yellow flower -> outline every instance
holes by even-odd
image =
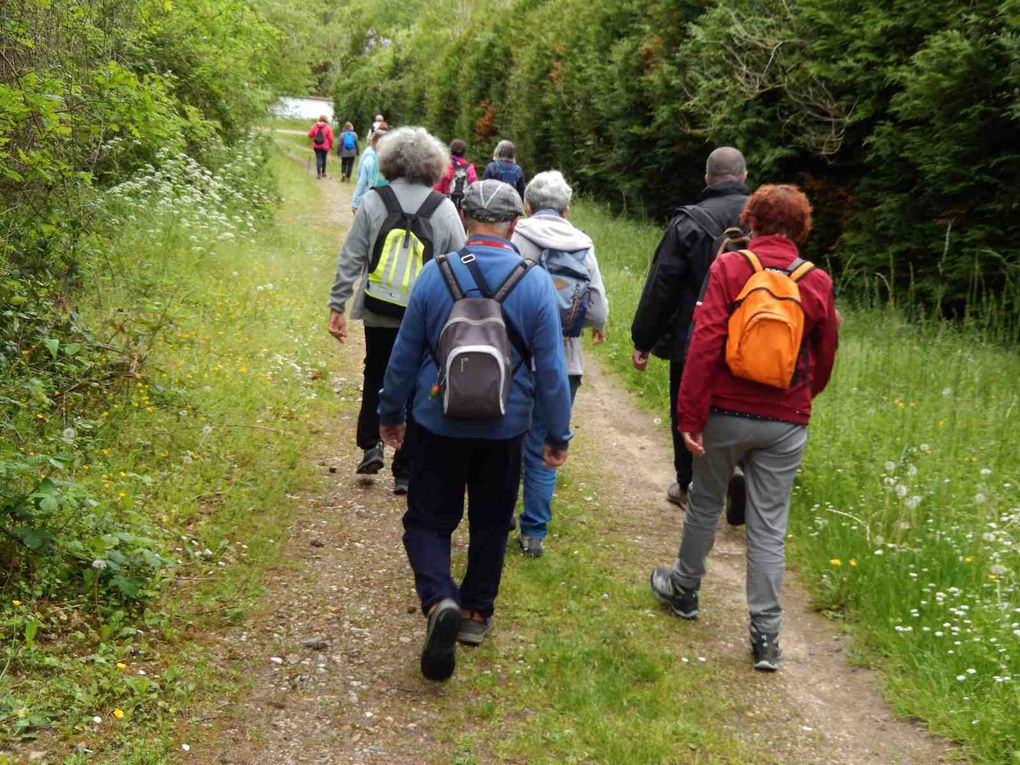
[[[998,577],[994,574],[989,573],[988,575],[987,573],[987,579],[990,581],[995,581]]]
[[[16,599],[11,601],[12,605],[15,607],[19,607],[22,605],[22,601]]]
[[[123,670],[127,668],[126,664],[122,662],[118,662],[115,667],[120,670]]]
[[[114,717],[118,719],[122,719],[124,716],[124,711],[119,708],[114,708],[113,713]]]
[[[851,567],[856,567],[857,563],[856,559],[852,558],[848,560],[848,565]]]
[[[838,558],[834,558],[829,561],[829,562],[831,566],[837,567],[842,565],[842,561]]]
[[[963,556],[961,559],[962,562],[966,564],[973,562],[973,556]]]

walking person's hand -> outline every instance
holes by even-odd
[[[649,353],[646,351],[640,351],[635,349],[632,354],[632,364],[636,370],[643,372],[647,369],[649,358]]]
[[[594,345],[600,345],[604,343],[606,339],[606,335],[604,331],[594,328],[592,330],[592,339]]]
[[[356,215],[357,213],[358,208],[356,207],[352,207],[351,209],[352,215]]]
[[[683,441],[685,446],[690,453],[695,456],[704,456],[705,452],[703,444],[703,437],[702,432],[682,432]]]
[[[397,450],[401,449],[404,442],[406,431],[406,424],[402,424],[392,426],[380,425],[379,433],[381,439],[385,445]]]
[[[347,336],[347,328],[345,314],[332,308],[331,311],[328,330],[330,334],[336,338],[339,342],[343,343]]]
[[[557,468],[565,464],[567,457],[567,450],[563,449],[556,449],[547,444],[543,445],[543,463],[546,468]]]

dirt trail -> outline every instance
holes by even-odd
[[[284,568],[273,575],[256,627],[220,636],[222,664],[242,672],[250,689],[244,698],[224,700],[205,725],[195,726],[201,746],[193,746],[189,762],[224,763],[417,765],[443,749],[433,737],[443,733],[444,698],[456,692],[456,686],[425,683],[417,672],[422,623],[400,540],[402,501],[392,495],[390,477],[381,475],[371,484],[358,484],[351,472],[358,455],[353,443],[363,345],[358,324],[336,362],[334,388],[350,402],[343,421],[326,426],[323,443],[336,447],[319,462],[335,479],[327,495],[307,497],[308,509],[295,519]],[[725,692],[741,694],[740,733],[773,760],[788,763],[936,763],[950,760],[951,751],[915,725],[893,719],[877,691],[875,673],[849,668],[844,658],[845,643],[823,619],[808,610],[802,590],[791,580],[785,590],[784,670],[768,677],[751,673],[745,653],[744,560],[740,531],[721,530],[704,587],[702,617],[695,625],[678,624],[678,642],[726,668],[733,681]],[[642,581],[653,564],[668,562],[675,553],[681,519],[661,493],[670,478],[671,460],[663,430],[652,428],[650,415],[635,408],[627,392],[592,359],[574,412],[579,434],[570,459],[600,470],[599,499],[613,510],[619,530],[619,575]],[[349,225],[349,186],[331,179],[324,185],[340,227]],[[516,626],[509,620],[499,624],[499,642],[514,640]],[[477,732],[483,740],[500,735],[497,729]]]

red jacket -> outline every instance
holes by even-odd
[[[474,183],[478,180],[475,166],[461,157],[453,156],[445,174],[441,180],[434,186],[434,190],[443,194],[449,196],[454,173],[454,166],[455,162],[459,166],[466,166],[466,186]]]
[[[312,148],[329,151],[333,147],[334,138],[332,130],[328,123],[324,123],[316,122],[310,129],[308,133],[309,140],[312,140]],[[314,137],[321,125],[324,135],[324,143],[318,145],[314,143]]]
[[[695,326],[686,357],[677,406],[680,430],[684,432],[702,432],[712,408],[805,425],[809,422],[812,398],[825,389],[830,377],[838,342],[832,282],[828,274],[816,267],[798,282],[805,318],[803,347],[792,387],[783,390],[733,376],[725,362],[727,327],[732,304],[752,272],[745,258],[735,252],[722,254],[711,266],[707,289],[694,314]],[[748,248],[758,256],[764,267],[787,268],[799,254],[792,241],[780,236],[763,236],[751,241]]]

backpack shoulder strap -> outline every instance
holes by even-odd
[[[388,185],[382,186],[374,186],[370,189],[379,194],[384,203],[388,213],[393,214],[400,214],[404,212],[402,207],[393,189]]]
[[[416,216],[427,219],[431,218],[446,197],[446,196],[435,191],[431,191],[417,211]]]
[[[707,233],[714,238],[718,238],[722,232],[721,228],[708,212],[696,205],[689,205],[681,208],[681,211],[685,213],[701,227]]]
[[[523,280],[530,268],[535,265],[534,261],[522,259],[514,268],[495,292],[492,298],[502,303],[519,283]]]
[[[456,301],[464,298],[464,292],[460,286],[449,262],[449,256],[445,254],[436,257],[435,260],[442,275],[453,300]]]
[[[738,251],[745,259],[751,267],[755,274],[764,270],[762,265],[756,254],[749,250],[746,249]]]
[[[799,257],[797,257],[786,270],[789,278],[795,282],[798,282],[811,271],[815,269],[814,264]]]

